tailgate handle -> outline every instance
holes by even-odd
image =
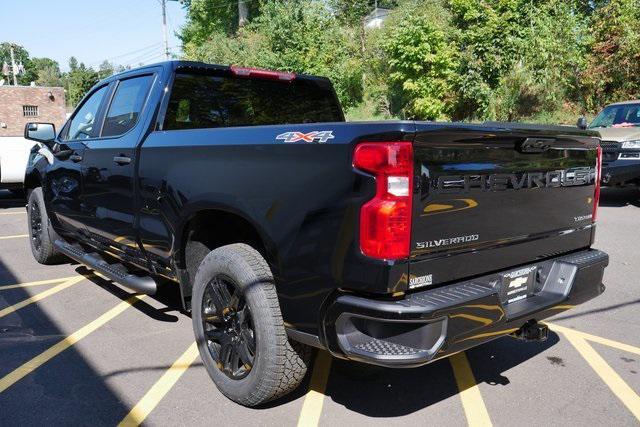
[[[540,153],[548,150],[555,144],[556,140],[555,138],[541,138],[531,137],[526,139],[520,144],[515,148],[519,151],[523,153]]]

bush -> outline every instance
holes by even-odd
[[[281,2],[275,1],[265,2],[262,6],[260,15],[252,22],[233,36],[220,32],[211,35],[208,41],[186,51],[187,58],[211,62],[272,69],[325,76],[330,78],[344,107],[354,106],[362,100],[362,63],[358,41],[352,29],[340,27],[323,2],[319,0],[304,0],[296,2]]]
[[[388,65],[390,88],[391,110],[398,113],[403,117],[413,119],[443,119],[447,117],[452,93],[453,78],[457,67],[457,59],[456,48],[451,41],[451,29],[447,24],[445,9],[440,7],[441,2],[428,2],[426,4],[400,11],[398,17],[388,25],[389,30],[384,33],[385,39],[382,45],[385,55],[384,60]],[[440,10],[440,15],[433,13]]]

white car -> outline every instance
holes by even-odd
[[[16,194],[22,194],[24,185],[25,172],[31,150],[34,145],[33,141],[29,141],[22,137],[0,137],[0,189],[7,189]]]

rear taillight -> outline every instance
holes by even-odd
[[[596,222],[600,196],[601,186],[602,159],[602,150],[601,146],[598,146],[597,149],[596,163],[595,182],[595,187],[593,201],[592,222]]]
[[[353,167],[374,175],[376,180],[376,194],[372,199],[362,206],[360,214],[360,247],[363,254],[373,258],[389,260],[409,257],[410,247],[411,217],[413,184],[413,150],[411,142],[379,142],[377,143],[362,143],[356,146],[354,153]]]

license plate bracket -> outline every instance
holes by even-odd
[[[508,304],[523,300],[534,294],[537,266],[530,266],[509,272],[500,274],[501,286],[501,299],[504,304]]]

